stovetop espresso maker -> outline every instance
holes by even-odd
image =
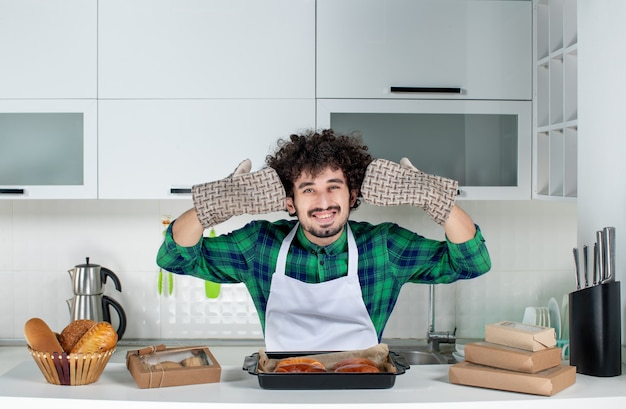
[[[121,291],[121,284],[117,275],[109,269],[96,264],[91,264],[87,256],[86,263],[77,265],[72,269],[68,270],[72,282],[72,286],[74,297],[67,300],[70,311],[71,320],[88,319],[98,322],[105,321],[112,323],[110,308],[114,309],[118,316],[118,327],[116,331],[118,335],[118,340],[122,338],[126,328],[126,317],[125,312],[121,305],[111,297],[104,295],[105,285],[108,278],[113,282],[117,291]]]

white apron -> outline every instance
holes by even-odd
[[[377,334],[362,297],[357,268],[358,252],[351,229],[347,223],[348,259],[348,275],[321,283],[306,283],[285,275],[287,255],[292,241],[296,234],[299,224],[298,222],[284,240],[279,251],[276,270],[272,277],[266,311],[265,342],[267,351],[332,351],[364,349],[378,344]]]

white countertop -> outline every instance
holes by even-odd
[[[190,408],[210,405],[214,408],[267,408],[297,403],[301,407],[344,407],[352,405],[356,407],[390,405],[394,407],[431,408],[503,408],[527,408],[530,404],[535,408],[588,408],[592,405],[601,405],[602,409],[626,406],[626,367],[621,377],[601,378],[577,374],[576,384],[551,397],[538,396],[455,385],[448,381],[448,365],[431,365],[413,366],[404,374],[397,376],[394,387],[387,389],[365,390],[329,390],[319,391],[267,390],[260,388],[257,377],[241,369],[244,357],[256,352],[258,348],[247,346],[208,346],[222,366],[222,377],[219,383],[150,389],[139,389],[124,364],[126,350],[137,347],[122,347],[117,350],[98,381],[94,384],[74,387],[48,384],[27,351],[25,347],[0,347],[0,407],[12,408],[31,403],[38,405],[46,404],[46,408],[81,409],[111,408],[112,404],[124,408]]]

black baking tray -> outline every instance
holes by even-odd
[[[257,376],[260,387],[264,389],[295,390],[344,389],[388,389],[394,387],[396,376],[404,374],[410,367],[404,357],[390,350],[389,358],[396,368],[396,373],[335,373],[331,372],[321,373],[271,373],[258,371],[258,364],[259,354],[255,353],[245,358],[242,369],[253,375]],[[306,356],[320,354],[329,352],[266,352],[268,357],[274,359],[281,359],[291,357]]]

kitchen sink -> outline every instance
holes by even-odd
[[[406,360],[408,364],[413,365],[426,365],[449,364],[453,364],[457,362],[452,355],[445,353],[429,351],[413,350],[399,350],[395,352],[402,356]]]
[[[451,364],[457,363],[452,354],[454,352],[455,348],[454,344],[440,345],[440,351],[433,351],[426,345],[421,345],[389,345],[389,350],[399,355],[410,365],[428,365]]]

